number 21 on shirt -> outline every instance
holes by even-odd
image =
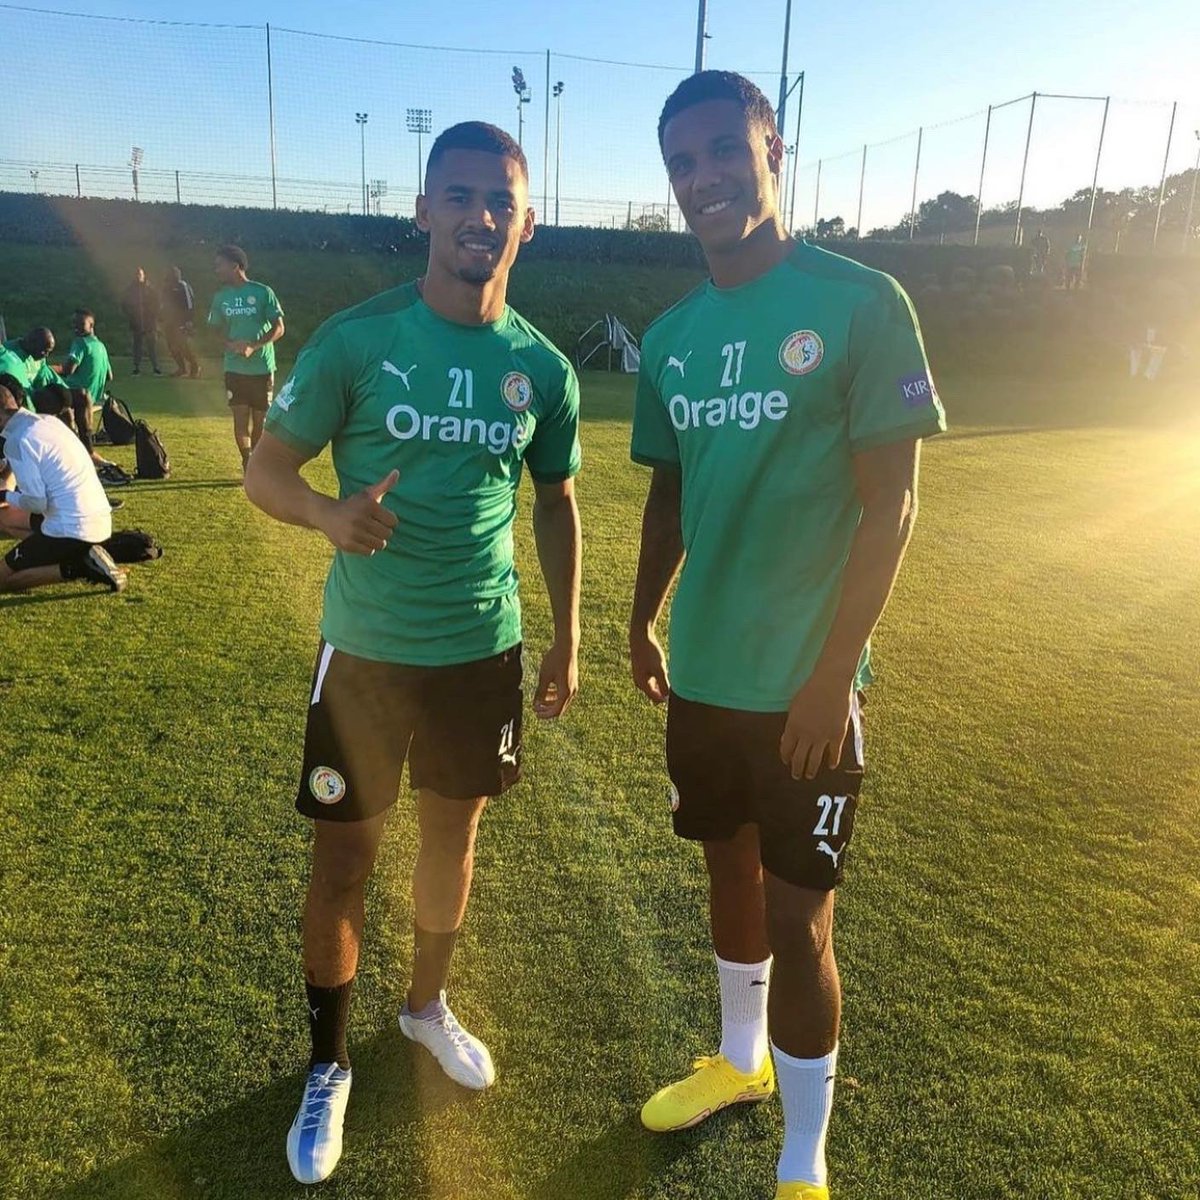
[[[452,385],[448,407],[473,409],[473,369],[467,368],[451,367],[447,373]]]

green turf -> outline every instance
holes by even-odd
[[[840,1089],[829,1149],[838,1200],[1091,1200],[1184,1200],[1200,1193],[1197,1140],[1200,863],[1200,429],[1182,415],[1196,395],[1049,389],[949,377],[941,385],[957,433],[926,448],[920,523],[903,579],[878,639],[879,680],[868,709],[870,772],[838,924],[847,1000]],[[176,467],[172,480],[132,487],[119,523],[150,528],[168,548],[163,561],[135,569],[121,598],[74,586],[0,601],[3,802],[0,806],[0,1197],[130,1200],[217,1197],[258,1200],[311,1194],[290,1181],[282,1151],[307,1055],[297,929],[309,831],[291,808],[326,548],[315,535],[275,525],[244,501],[219,386],[140,379],[119,388],[161,431]],[[641,1132],[635,1114],[646,1094],[714,1044],[716,1001],[697,851],[670,836],[660,717],[631,690],[622,646],[645,474],[627,463],[629,380],[590,375],[584,379],[585,467],[579,486],[586,541],[582,694],[567,721],[528,733],[527,780],[485,816],[474,899],[456,966],[456,1009],[494,1051],[500,1082],[485,1096],[464,1096],[412,1051],[394,1025],[409,962],[408,875],[415,845],[410,803],[396,809],[374,882],[351,1040],[356,1072],[345,1159],[323,1197],[431,1200],[754,1200],[770,1196],[781,1123],[777,1104],[721,1115],[699,1130],[663,1140]],[[530,648],[544,648],[549,624],[531,545],[526,494],[519,527]]]

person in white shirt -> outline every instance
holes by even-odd
[[[29,534],[0,561],[0,592],[19,592],[42,586],[77,580],[101,584],[116,592],[123,590],[128,579],[102,544],[112,536],[111,506],[87,452],[74,433],[57,417],[32,413],[23,408],[24,386],[15,377],[0,373],[0,457],[8,463],[0,480],[0,503],[7,506],[5,525],[10,529],[24,527],[27,519]]]

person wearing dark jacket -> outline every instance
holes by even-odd
[[[200,378],[200,368],[191,341],[194,328],[194,296],[191,286],[183,279],[179,266],[169,267],[164,280],[162,294],[162,308],[164,327],[168,348],[177,365],[173,377]]]
[[[125,293],[122,307],[129,322],[132,338],[133,375],[139,375],[143,348],[147,353],[155,375],[162,375],[157,359],[156,331],[159,308],[158,292],[147,281],[145,271],[142,267],[138,267],[133,281]]]

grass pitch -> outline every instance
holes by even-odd
[[[1193,398],[942,377],[954,433],[927,446],[916,542],[876,643],[880,677],[868,709],[869,778],[838,915],[846,999],[840,1091],[829,1148],[837,1200],[1184,1199],[1199,1194],[1200,862],[1200,435]],[[0,1196],[84,1200],[263,1200],[312,1194],[291,1181],[282,1152],[308,1053],[298,946],[309,828],[291,809],[327,548],[317,536],[273,524],[243,499],[224,401],[211,372],[200,385],[121,379],[117,390],[160,429],[176,467],[170,481],[134,485],[117,523],[151,529],[168,549],[116,598],[75,586],[0,600],[0,759],[4,766],[0,823]],[[499,1085],[483,1097],[458,1092],[395,1028],[410,956],[408,880],[415,834],[407,796],[395,810],[374,882],[351,1035],[356,1077],[342,1166],[320,1195],[348,1200],[755,1200],[771,1196],[780,1128],[778,1103],[720,1115],[695,1132],[655,1139],[637,1125],[640,1101],[716,1043],[717,1001],[698,852],[670,835],[660,718],[629,685],[623,644],[646,474],[627,462],[630,381],[593,375],[584,379],[584,473],[578,482],[586,541],[582,694],[565,722],[528,731],[526,781],[484,816],[475,893],[455,967],[455,1009],[494,1051]],[[527,489],[519,527],[529,648],[537,655],[550,630],[529,529]]]

